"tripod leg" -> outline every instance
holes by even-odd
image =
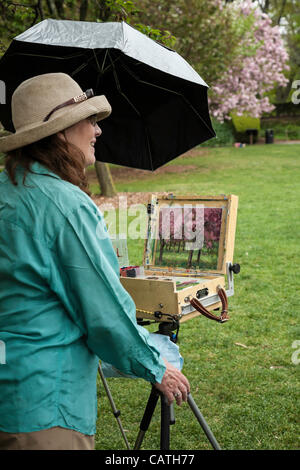
[[[110,402],[113,413],[117,421],[122,435],[126,445],[127,449],[130,450],[129,444],[124,429],[123,429],[120,417],[119,417],[121,413],[120,411],[116,409],[114,401],[105,378],[100,363],[98,366],[98,371],[105,389],[108,398]]]
[[[163,450],[169,450],[170,438],[170,405],[168,405],[167,401],[164,395],[162,393],[161,395],[161,430],[160,445],[160,449]]]
[[[175,423],[175,418],[174,407],[173,402],[170,406],[170,425],[174,425]]]
[[[211,444],[215,451],[216,450],[221,450],[220,446],[219,445],[209,427],[200,411],[197,406],[190,393],[188,396],[188,403],[193,412],[201,426]]]
[[[140,430],[135,443],[134,450],[139,450],[143,440],[145,434],[149,426],[156,406],[159,397],[159,393],[153,386],[146,406],[146,407],[140,426]]]

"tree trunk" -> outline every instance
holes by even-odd
[[[296,73],[294,72],[293,71],[290,75],[289,80],[286,86],[284,87],[277,87],[276,92],[276,103],[283,103],[287,102],[289,95],[290,92],[292,88],[293,81],[296,80]]]
[[[112,197],[116,195],[117,194],[110,171],[110,170],[107,164],[96,160],[95,165],[96,172],[100,187],[101,195],[107,197]]]
[[[88,7],[88,0],[84,0],[81,2],[80,9],[80,21],[85,21],[87,15]]]
[[[102,22],[107,22],[111,12],[111,8],[108,6],[107,5],[105,0],[99,0],[98,3],[99,10],[98,11],[98,15],[97,15]]]
[[[58,14],[60,19],[65,19],[64,7],[63,3],[64,4],[63,0],[55,0],[55,3],[57,11]]]
[[[50,13],[53,18],[56,19],[58,18],[58,15],[56,6],[54,0],[47,0],[47,5]]]

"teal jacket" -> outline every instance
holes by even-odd
[[[14,187],[5,170],[0,175],[0,340],[5,346],[5,358],[0,365],[0,430],[8,432],[30,432],[57,426],[73,429],[89,435],[94,434],[96,429],[97,406],[96,385],[98,358],[112,364],[123,373],[136,376],[151,382],[161,382],[165,369],[164,363],[147,330],[137,325],[134,301],[120,284],[118,261],[108,236],[102,214],[90,198],[77,187],[63,180],[38,163],[33,163],[32,168],[33,174],[29,173],[23,186],[23,171],[18,169],[17,177],[18,185]]]

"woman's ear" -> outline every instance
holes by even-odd
[[[57,136],[62,140],[66,141],[66,139],[64,131],[61,131],[57,133]]]

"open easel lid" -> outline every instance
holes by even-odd
[[[170,194],[158,197],[152,194],[148,206],[148,224],[144,255],[144,265],[146,269],[152,269],[156,271],[197,274],[202,273],[213,273],[226,274],[226,263],[233,261],[234,244],[238,202],[238,197],[234,195],[204,196],[176,196]]]

